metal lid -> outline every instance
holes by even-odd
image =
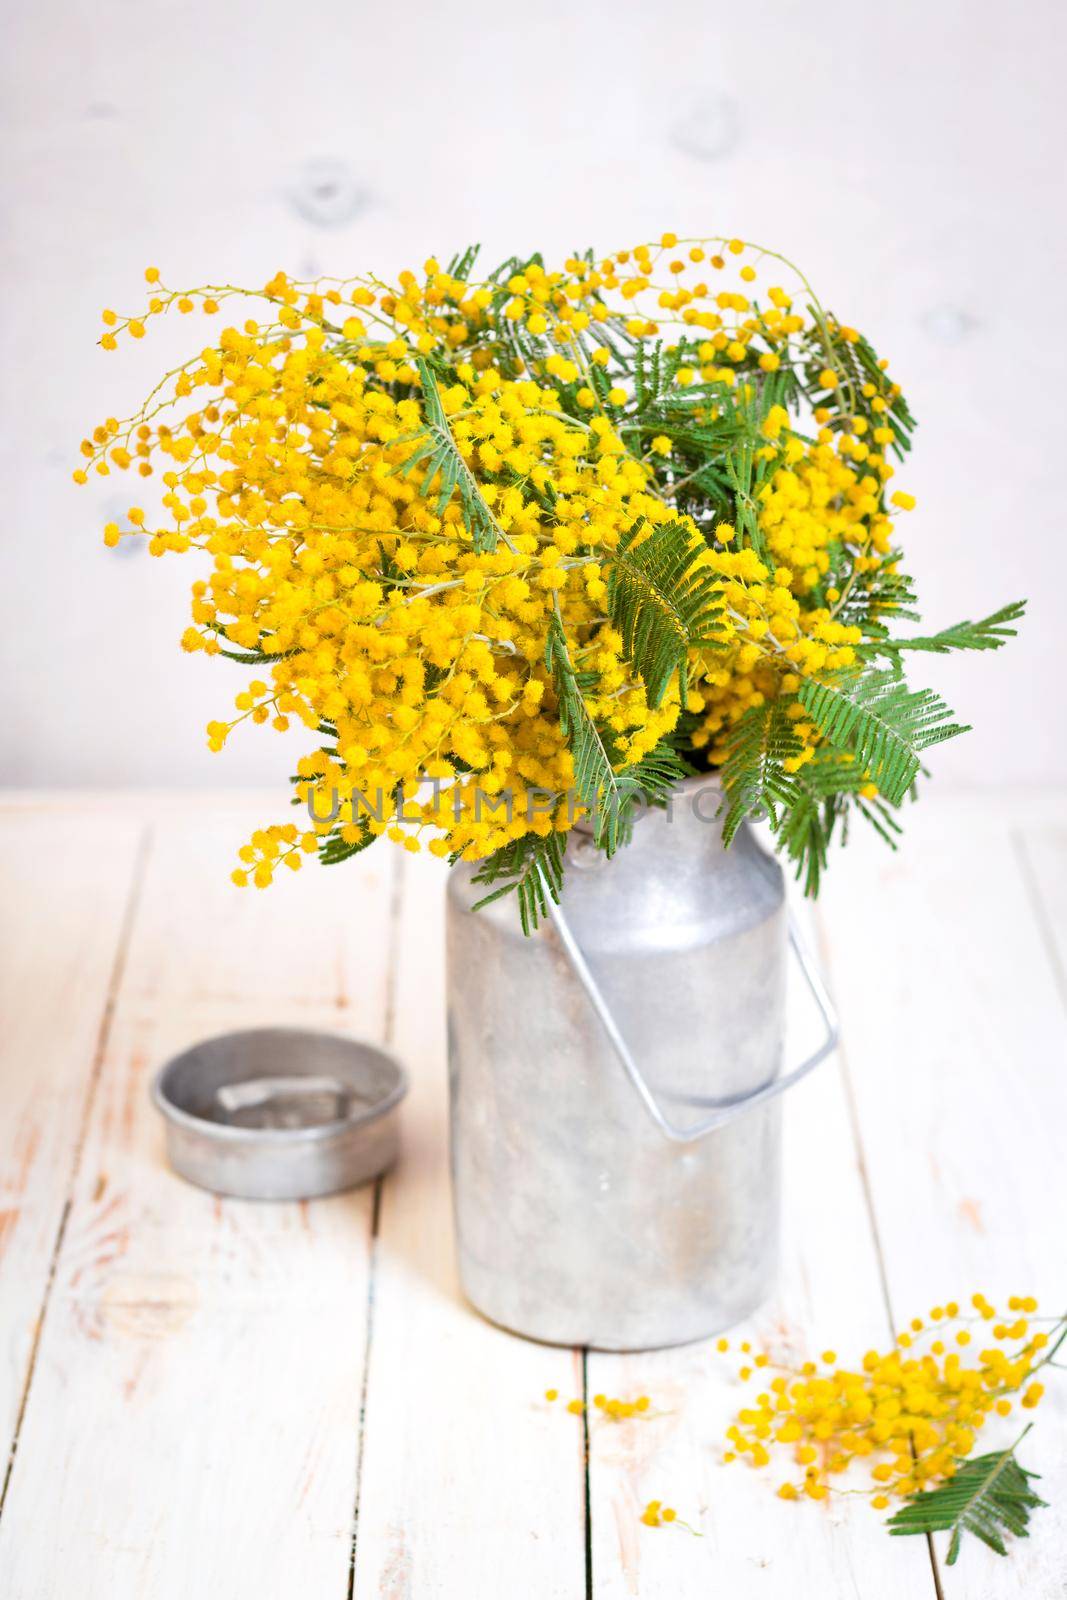
[[[375,1178],[394,1161],[398,1146],[399,1104],[408,1090],[408,1075],[392,1055],[370,1043],[318,1031],[274,1027],[233,1032],[200,1042],[171,1059],[153,1080],[152,1099],[166,1120],[168,1156],[177,1173],[212,1192],[257,1199],[298,1199],[335,1192]]]

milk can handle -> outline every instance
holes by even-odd
[[[817,1006],[825,1028],[825,1036],[819,1048],[794,1069],[753,1092],[717,1101],[701,1100],[701,1104],[715,1106],[711,1115],[692,1127],[682,1129],[667,1119],[620,1031],[611,1010],[588,965],[561,908],[546,894],[549,912],[567,958],[586,993],[623,1068],[654,1123],[668,1139],[680,1143],[691,1143],[793,1087],[835,1048],[839,1035],[837,1013],[813,958],[801,936],[793,913],[789,913],[789,940]]]

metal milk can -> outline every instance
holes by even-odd
[[[491,1320],[523,1335],[555,1343],[620,1350],[666,1346],[705,1337],[744,1318],[768,1293],[776,1267],[780,1164],[778,1095],[832,1050],[837,1034],[830,1002],[788,919],[781,868],[744,825],[726,850],[716,815],[723,795],[716,777],[680,784],[669,810],[648,810],[635,823],[632,840],[609,861],[580,826],[569,837],[562,907],[531,938],[523,935],[512,895],[472,912],[487,889],[471,882],[475,868],[461,862],[450,875],[447,921],[452,1170],[461,1282],[470,1301]],[[791,936],[825,1023],[826,1039],[817,1053],[781,1076],[787,938]]]

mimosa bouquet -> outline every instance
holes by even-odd
[[[143,335],[148,317],[231,309],[234,324],[165,378],[133,418],[105,420],[83,444],[78,480],[122,468],[162,482],[157,510],[135,507],[104,538],[145,537],[153,554],[199,550],[210,558],[192,587],[192,618],[181,644],[252,669],[231,717],[208,725],[216,751],[244,721],[306,730],[311,747],[297,760],[293,797],[310,818],[262,828],[241,851],[234,881],[265,886],[282,863],[340,862],[384,834],[407,849],[476,861],[490,896],[514,890],[528,929],[561,891],[567,831],[583,816],[608,854],[621,845],[641,805],[661,804],[687,773],[720,770],[727,840],[747,816],[762,815],[814,894],[832,837],[857,813],[892,843],[926,748],[963,731],[935,692],[911,688],[903,675],[906,653],[998,648],[1014,631],[1021,603],[932,635],[916,635],[913,585],[901,570],[894,521],[915,502],[891,483],[915,424],[902,393],[865,337],[826,311],[805,278],[779,255],[738,240],[685,240],[665,233],[658,243],[546,265],[540,254],[476,275],[476,250],[384,283],[373,276],[301,284],[280,273],[258,291],[225,285],[174,291],[149,267],[147,312],[136,318],[105,311],[103,347]]]

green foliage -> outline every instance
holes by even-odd
[[[890,803],[899,805],[911,787],[920,767],[920,751],[968,730],[949,721],[953,713],[933,690],[912,691],[895,673],[879,672],[840,674],[834,682],[820,683],[810,679],[802,680],[797,696],[822,734],[836,750],[851,753]]]
[[[404,586],[406,582],[406,574],[387,550],[384,544],[379,540],[377,546],[379,559],[376,575],[376,580],[385,590],[394,590]]]
[[[595,679],[576,670],[571,659],[562,622],[557,610],[550,620],[547,634],[545,660],[552,677],[558,699],[560,726],[573,758],[575,790],[583,805],[597,812],[608,832],[597,839],[612,853],[615,844],[610,831],[619,811],[619,786],[605,738],[594,723],[582,691],[591,687]]]
[[[322,865],[335,865],[347,860],[369,847],[377,837],[364,822],[359,822],[359,836],[354,842],[348,842],[343,838],[339,829],[335,830],[320,840],[318,858]]]
[[[951,626],[934,635],[897,639],[885,638],[868,647],[870,652],[892,655],[908,650],[944,654],[956,650],[990,650],[1000,648],[1008,639],[1016,636],[1017,630],[1012,624],[1021,620],[1025,612],[1026,601],[1015,601],[977,622],[964,621]]]
[[[838,363],[845,371],[850,392],[847,398],[853,404],[867,383],[878,387],[884,381],[877,354],[867,339],[862,335],[855,341],[833,338],[833,354]],[[903,395],[898,392],[891,400],[887,410],[881,414],[881,419],[891,430],[894,436],[889,448],[901,461],[911,448],[911,436],[916,426],[916,421]]]
[[[680,752],[672,737],[661,741],[641,759],[618,774],[619,787],[624,799],[631,793],[639,795],[645,803],[662,806],[666,805],[676,784],[697,771]]]
[[[796,875],[808,896],[817,896],[832,842],[839,834],[843,843],[847,840],[850,814],[857,811],[892,848],[901,829],[888,803],[882,799],[865,800],[859,791],[866,785],[863,770],[858,764],[829,747],[817,748],[813,759],[800,768],[794,778],[795,796],[791,804],[783,809],[775,830],[780,848],[795,863]]]
[[[508,377],[516,377],[524,373],[537,370],[553,352],[555,347],[549,339],[533,333],[523,322],[514,322],[502,313],[513,296],[507,284],[513,275],[524,273],[529,266],[543,268],[544,262],[540,251],[526,258],[512,256],[500,264],[489,276],[487,282],[494,289],[489,312],[494,360]],[[571,385],[571,400],[578,385]]]
[[[474,905],[476,910],[509,894],[516,894],[523,933],[532,934],[548,913],[547,893],[558,904],[562,890],[566,842],[566,836],[554,831],[543,837],[530,834],[504,845],[480,863],[473,880],[477,884],[496,887]],[[643,758],[619,774],[609,801],[600,800],[593,817],[594,835],[609,854],[628,840],[639,808],[643,805],[666,806],[676,785],[693,771],[673,746],[664,740]],[[568,803],[561,795],[559,805]]]
[[[916,593],[913,578],[897,570],[897,555],[891,552],[883,558],[878,567],[866,575],[862,585],[852,583],[836,609],[837,620],[848,626],[857,626],[869,638],[881,642],[890,640],[889,622],[918,620]]]
[[[1038,1476],[1021,1467],[1014,1454],[1021,1439],[1008,1449],[964,1461],[955,1476],[935,1489],[916,1494],[886,1522],[892,1535],[927,1535],[937,1532],[950,1532],[947,1565],[955,1564],[964,1532],[972,1534],[1000,1556],[1008,1554],[1003,1536],[1027,1537],[1031,1511],[1046,1505],[1030,1488],[1030,1480]]]
[[[780,463],[766,452],[763,424],[772,407],[825,406],[836,429],[857,413],[893,432],[889,449],[902,458],[916,423],[900,391],[888,388],[878,356],[865,337],[848,334],[815,303],[807,307],[812,320],[774,374],[747,360],[735,379],[710,369],[699,337],[688,332],[654,343],[630,335],[622,319],[608,319],[581,336],[581,378],[557,384],[561,410],[582,420],[577,388],[588,385],[633,452],[652,464],[659,494],[676,508],[679,519],[653,527],[638,521],[606,563],[608,619],[622,636],[624,656],[645,683],[651,707],[659,706],[676,678],[684,699],[692,650],[723,646],[721,581],[707,568],[691,569],[698,548],[686,517],[713,546],[719,524],[730,524],[728,549],[752,549],[771,570],[775,566],[760,526],[760,497]],[[724,827],[728,842],[746,818],[764,817],[809,894],[817,891],[833,838],[847,839],[850,816],[859,816],[893,846],[900,831],[896,810],[913,790],[924,750],[963,731],[933,690],[911,690],[902,679],[904,653],[995,649],[1012,637],[1024,607],[1020,602],[930,636],[893,637],[896,625],[917,619],[914,587],[892,550],[874,567],[855,570],[855,554],[844,541],[830,545],[819,592],[839,623],[862,630],[856,667],[821,680],[802,678],[796,697],[822,736],[813,756],[789,771],[804,750],[785,711],[791,697],[750,708],[729,732],[722,774],[726,795]],[[557,696],[561,726],[574,758],[576,795],[593,814],[597,843],[610,854],[629,835],[630,799],[655,791],[654,762],[674,763],[690,722],[683,712],[672,746],[662,747],[643,774],[622,766],[610,730],[598,725],[588,707],[596,676],[583,671],[556,612],[544,654]],[[441,505],[457,492],[476,548],[491,549],[502,532],[466,472],[441,409],[434,376],[420,360],[428,423],[404,471],[422,463],[431,477],[440,473]],[[503,262],[487,279],[493,290],[487,345],[507,373],[540,373],[555,346],[506,314],[512,277],[544,262],[536,255]],[[610,385],[622,378],[632,393],[622,409],[607,400]],[[610,349],[610,372],[589,359],[596,342]],[[838,388],[827,392],[820,376],[828,364],[838,373]],[[525,891],[528,918],[536,917],[534,878]],[[474,260],[469,252],[450,269],[466,277]],[[653,439],[669,439],[669,455],[651,452]],[[554,496],[549,486],[539,492],[551,517]],[[882,410],[872,411],[868,396],[886,395]],[[697,376],[679,384],[682,365]]]
[[[415,446],[400,470],[400,476],[407,478],[417,467],[424,466],[425,472],[420,492],[427,497],[434,481],[438,480],[437,514],[441,516],[454,495],[458,491],[464,524],[478,552],[493,551],[499,538],[510,545],[483,496],[476,480],[465,462],[452,434],[441,401],[436,379],[427,362],[420,357],[417,362],[423,393],[425,425],[409,437]]]
[[[641,519],[621,539],[611,561],[608,578],[608,608],[611,620],[622,636],[625,655],[644,680],[651,707],[659,707],[672,678],[677,674],[680,693],[684,701],[689,649],[715,646],[723,629],[721,590],[714,575],[705,568],[692,568],[700,548],[684,524],[673,522],[650,527]]]
[[[640,519],[602,561],[607,582],[606,620],[621,635],[625,659],[644,683],[651,708],[660,707],[676,680],[684,704],[697,650],[723,650],[726,633],[722,580],[711,569],[692,566],[701,546],[753,551],[773,574],[775,563],[761,527],[761,500],[782,463],[763,430],[772,406],[792,412],[791,432],[810,443],[801,417],[821,407],[834,433],[863,418],[869,431],[889,427],[893,438],[878,444],[901,460],[909,449],[916,421],[867,338],[845,330],[810,295],[806,327],[784,343],[755,301],[751,310],[780,359],[777,371],[762,370],[755,345],[726,372],[708,357],[706,332],[679,325],[655,341],[632,334],[623,315],[606,315],[573,336],[578,377],[551,380],[559,410],[585,427],[589,417],[587,388],[630,452],[651,467],[653,492],[674,509],[675,519],[653,526]],[[817,893],[833,840],[847,841],[851,819],[859,817],[895,849],[899,806],[914,792],[924,750],[964,731],[935,691],[910,688],[904,680],[906,653],[997,649],[1015,634],[1024,602],[926,636],[895,637],[900,625],[919,621],[914,586],[894,548],[869,565],[857,563],[856,544],[844,537],[831,541],[811,601],[860,634],[853,668],[813,677],[746,710],[727,732],[722,766],[726,843],[747,819],[763,819],[809,895]],[[590,812],[596,844],[610,854],[628,839],[638,806],[663,803],[689,767],[682,750],[704,768],[703,750],[692,743],[701,719],[683,710],[671,738],[634,766],[626,767],[611,730],[589,711],[598,678],[583,668],[583,649],[566,635],[558,606],[549,627],[544,657],[555,692],[561,728],[573,758],[577,801]],[[438,513],[457,497],[475,550],[490,552],[505,535],[456,445],[437,389],[451,371],[446,357],[417,360],[425,419],[401,472],[423,471],[423,492],[435,485]],[[543,378],[558,343],[508,315],[514,278],[546,265],[540,253],[506,259],[483,280],[492,293],[480,346],[505,376]],[[478,880],[494,887],[489,899],[515,892],[525,928],[534,928],[562,883],[563,847],[556,834],[512,842],[480,865]],[[524,480],[523,489],[552,521],[557,497],[552,483]],[[812,752],[795,732],[797,703],[822,737]],[[452,259],[451,276],[469,282],[478,251],[475,246]],[[381,580],[387,588],[403,584],[404,576],[382,549]],[[619,382],[629,393],[624,404],[608,397]],[[592,358],[598,345],[610,352],[605,366]],[[575,257],[596,267],[593,251],[575,251]],[[830,366],[838,384],[828,389],[822,373]],[[874,491],[883,514],[885,489]]]
[[[852,756],[829,747],[817,748],[812,759],[790,773],[784,764],[798,756],[803,747],[780,703],[772,702],[748,709],[730,731],[722,773],[726,799],[723,829],[728,844],[743,821],[765,819],[783,853],[793,862],[806,894],[817,895],[832,839],[839,833],[846,839],[850,812],[859,813],[893,849],[901,829],[889,804],[883,798],[867,799],[859,792],[868,784],[863,769]]]
[[[768,702],[745,711],[730,731],[726,757],[721,770],[727,801],[723,830],[724,841],[728,846],[745,818],[766,817],[774,829],[779,825],[779,811],[797,803],[799,792],[797,782],[785,771],[784,762],[799,755],[802,746],[782,708],[777,702]]]
[[[589,386],[630,450],[652,466],[658,494],[677,511],[677,519],[652,527],[640,519],[606,562],[608,620],[623,639],[623,652],[657,708],[677,679],[684,704],[692,651],[723,648],[724,610],[720,578],[692,562],[700,548],[688,519],[708,546],[721,544],[716,530],[729,523],[727,549],[752,549],[773,572],[774,562],[760,526],[760,497],[781,463],[767,452],[763,425],[771,408],[826,407],[836,429],[858,415],[893,432],[888,450],[903,459],[916,423],[902,394],[888,387],[876,352],[864,337],[845,333],[816,303],[807,306],[811,321],[772,374],[747,359],[733,381],[709,370],[701,336],[685,331],[669,341],[633,338],[621,318],[609,318],[579,336],[581,376],[555,385],[562,411],[583,422],[578,388]],[[822,739],[808,760],[787,711],[792,695],[750,707],[729,730],[723,763],[724,835],[728,844],[746,819],[764,819],[808,894],[817,894],[832,842],[847,841],[851,819],[858,816],[894,848],[901,829],[897,810],[914,788],[924,750],[965,731],[936,692],[909,688],[902,675],[906,653],[997,649],[1015,634],[1025,603],[1015,602],[976,622],[964,621],[935,634],[893,637],[900,624],[918,621],[914,584],[892,549],[874,567],[856,569],[854,551],[843,541],[827,546],[828,564],[816,593],[840,624],[861,629],[856,666],[820,681],[802,676],[797,699]],[[673,735],[634,768],[622,764],[612,733],[589,713],[597,676],[585,671],[557,611],[549,629],[545,657],[558,702],[561,727],[573,757],[577,798],[591,813],[596,844],[610,854],[626,841],[641,803],[662,804],[689,766],[679,751],[688,749],[699,720],[683,711]],[[476,550],[491,550],[503,533],[461,458],[442,407],[434,373],[419,359],[427,420],[402,471],[425,468],[424,489],[439,476],[439,511],[457,494]],[[478,880],[498,885],[492,896],[517,893],[524,927],[534,928],[562,882],[562,849],[554,835],[511,843],[482,864]],[[512,277],[545,264],[537,255],[506,259],[486,280],[493,292],[485,347],[507,375],[539,374],[556,346],[506,314]],[[468,250],[449,264],[452,275],[468,279],[478,251]],[[631,392],[622,408],[607,400],[610,386],[621,380]],[[555,493],[549,484],[536,491],[546,517],[553,516]],[[820,375],[828,364],[838,373],[838,388],[827,392]],[[611,351],[607,369],[590,359],[595,343]],[[659,436],[671,441],[669,455],[650,449]],[[886,400],[876,413],[868,399],[875,391]],[[382,576],[387,585],[394,575],[383,559]],[[679,384],[683,365],[696,376]]]
[[[218,654],[222,657],[244,666],[269,665],[285,657],[276,655],[272,656],[260,650],[254,650],[238,652],[220,648]],[[288,652],[289,656],[295,652]]]
[[[613,820],[614,834],[612,841],[612,851],[628,841],[639,809],[643,806],[665,807],[669,802],[671,794],[678,783],[695,771],[670,740],[662,740],[635,764],[625,768],[617,774],[616,816]]]
[[[622,369],[631,382],[633,391],[629,414],[634,424],[640,423],[644,432],[658,431],[661,423],[676,415],[679,405],[684,403],[684,398],[676,383],[676,373],[684,358],[685,340],[669,346],[659,339],[653,343],[645,340],[633,341],[621,360]]]
[[[236,650],[224,648],[221,642],[217,654],[223,658],[244,666],[269,666],[289,658],[298,652],[294,649],[281,652],[270,653],[258,647],[247,650]],[[214,625],[212,629],[217,642],[224,640],[229,643],[228,636],[220,626]]]
[[[699,341],[684,338],[668,349],[659,343],[649,350],[640,344],[633,354],[620,360],[620,367],[633,383],[634,399],[620,430],[624,438],[636,435],[639,448],[645,451],[653,438],[662,435],[671,441],[670,459],[653,461],[664,494],[710,538],[717,522],[735,523],[764,560],[767,554],[756,514],[755,496],[773,469],[758,453],[766,442],[760,429],[772,405],[796,403],[799,392],[795,376],[788,370],[769,375],[755,369],[744,384],[730,383],[718,376],[680,387],[675,380],[680,365],[700,365]]]
[[[548,895],[558,905],[562,888],[564,863],[565,837],[553,831],[544,836],[531,834],[510,842],[480,863],[473,880],[477,884],[496,887],[476,903],[473,909],[477,910],[509,894],[516,894],[522,930],[527,935],[532,934],[548,914]]]
[[[586,693],[596,685],[596,674],[576,670],[569,652],[562,622],[557,612],[549,622],[545,658],[558,698],[560,725],[573,759],[574,790],[579,802],[591,814],[596,842],[610,857],[629,836],[633,818],[639,803],[664,804],[671,790],[690,770],[672,745],[664,740],[638,762],[624,766],[617,754],[613,737],[596,723],[587,704]]]
[[[481,249],[480,244],[474,244],[453,256],[448,264],[447,271],[450,276],[464,281],[468,280]]]
[[[773,568],[759,524],[758,508],[755,495],[762,476],[757,463],[755,440],[743,439],[725,456],[725,466],[733,498],[734,522],[743,543],[748,545]]]
[[[574,801],[590,815],[595,843],[609,855],[627,839],[641,804],[662,804],[688,770],[683,751],[703,770],[722,762],[727,843],[747,818],[763,818],[810,894],[816,892],[830,845],[858,814],[892,844],[925,749],[962,731],[933,690],[910,690],[903,676],[908,653],[995,650],[1015,634],[1023,602],[936,633],[896,637],[900,623],[919,625],[914,589],[895,542],[888,456],[907,453],[916,421],[870,342],[826,312],[804,275],[778,252],[724,237],[681,241],[669,236],[603,257],[585,247],[557,266],[539,253],[512,256],[475,280],[478,245],[391,285],[366,274],[313,286],[278,274],[261,292],[271,310],[235,358],[274,421],[245,449],[249,405],[233,393],[229,340],[174,369],[135,418],[94,429],[77,473],[174,450],[156,414],[206,383],[223,397],[181,418],[182,450],[231,462],[233,472],[186,472],[178,501],[164,496],[181,536],[129,515],[155,551],[196,545],[223,566],[196,596],[186,648],[216,651],[243,667],[277,670],[272,691],[238,696],[239,716],[210,730],[213,747],[241,720],[318,723],[320,774],[365,767],[405,779],[420,766],[473,780],[489,766],[521,782],[555,767],[562,735],[574,764]],[[492,895],[516,893],[525,927],[534,927],[560,889],[564,848],[556,832],[507,844],[478,869]],[[330,865],[369,846],[369,829],[324,822],[318,853]],[[646,717],[671,736],[635,763],[629,736]],[[483,849],[505,832],[465,826],[455,817],[452,839]],[[195,293],[210,307],[238,291],[206,285]],[[137,320],[106,314],[119,332],[143,333]],[[380,495],[382,469],[405,481]],[[367,307],[372,331],[346,308]],[[132,531],[109,524],[107,544]],[[784,266],[791,292],[772,283]]]

